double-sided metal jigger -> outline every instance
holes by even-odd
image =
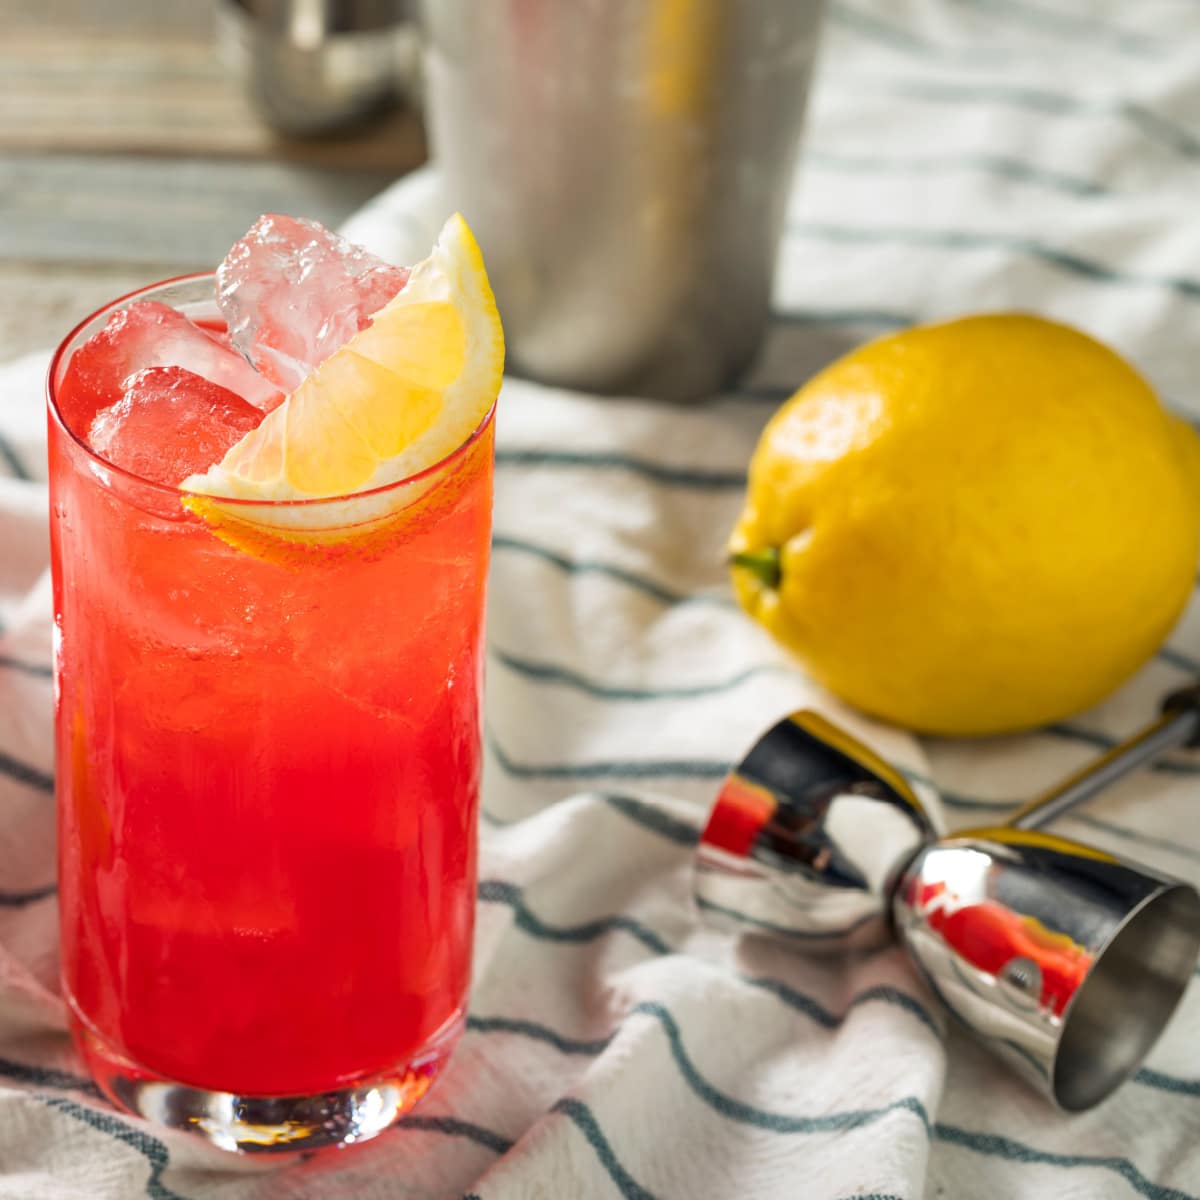
[[[812,953],[871,948],[895,933],[935,994],[973,1033],[1063,1109],[1077,1112],[1100,1102],[1135,1071],[1169,1020],[1200,958],[1200,896],[1193,887],[1121,861],[1107,853],[1044,831],[1040,828],[1158,754],[1175,747],[1200,744],[1199,685],[1168,696],[1160,719],[1018,811],[1008,825],[975,829],[939,839],[924,808],[901,774],[840,728],[812,712],[797,712],[769,729],[725,781],[711,812],[698,849],[695,889],[699,908],[716,924],[765,935]]]

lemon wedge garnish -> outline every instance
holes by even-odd
[[[412,500],[410,489],[386,487],[422,473],[462,447],[490,413],[501,385],[504,353],[502,329],[478,245],[461,215],[447,221],[431,254],[413,268],[406,286],[373,317],[370,324],[329,357],[253,430],[234,445],[217,465],[182,482],[186,507],[218,528],[244,524],[293,534],[328,533],[372,523]],[[311,500],[327,501],[319,504],[283,503]]]

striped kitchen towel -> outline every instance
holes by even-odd
[[[468,1031],[442,1084],[398,1132],[359,1150],[283,1170],[245,1162],[112,1113],[82,1074],[65,1037],[55,981],[50,645],[40,381],[47,355],[38,352],[5,370],[0,425],[0,1199],[274,1200],[470,1197],[485,1199],[1007,1200],[1015,1196],[1200,1199],[1200,994],[1190,996],[1147,1067],[1109,1102],[1088,1115],[1059,1117],[946,1022],[894,950],[846,964],[816,963],[704,930],[689,907],[689,866],[697,825],[723,773],[771,720],[810,704],[846,723],[928,789],[934,780],[949,824],[994,817],[1144,721],[1164,691],[1200,673],[1200,603],[1136,679],[1099,708],[1032,736],[967,742],[920,741],[857,717],[820,692],[732,603],[721,560],[752,445],[774,405],[822,364],[867,335],[973,309],[1027,307],[1076,323],[1120,348],[1142,367],[1174,407],[1200,413],[1189,387],[1200,294],[1200,9],[1189,0],[830,0],[825,50],[780,260],[773,325],[759,366],[740,389],[686,408],[587,396],[508,380],[500,403],[477,961]],[[1115,788],[1064,824],[1065,831],[1200,881],[1199,757],[1178,756]],[[422,254],[442,215],[435,172],[401,183],[352,221],[349,234],[404,262]]]

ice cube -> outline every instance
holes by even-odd
[[[86,438],[93,451],[107,461],[149,481],[174,486],[193,473],[202,473],[221,459],[235,443],[262,421],[265,413],[233,392],[180,366],[155,366],[138,371],[128,379],[122,397],[96,415]]]
[[[112,315],[104,327],[73,354],[57,392],[60,413],[71,430],[84,435],[99,411],[120,401],[131,375],[148,367],[179,366],[241,397],[266,413],[283,400],[281,393],[216,336],[165,304],[144,300]]]
[[[321,363],[370,322],[370,318],[407,284],[409,269],[392,266],[309,220],[270,214],[262,216],[230,251],[217,271],[218,302],[235,345],[264,376],[289,393]]]

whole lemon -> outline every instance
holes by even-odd
[[[735,590],[742,606],[801,658],[811,675],[852,705],[918,731],[943,734],[998,734],[1053,721],[1097,702],[1135,671],[1159,646],[1191,594],[1200,548],[1200,451],[1194,431],[1165,411],[1144,379],[1115,352],[1070,327],[1026,314],[974,316],[906,331],[865,345],[822,371],[783,405],[764,430],[751,464],[746,505],[730,540]]]

